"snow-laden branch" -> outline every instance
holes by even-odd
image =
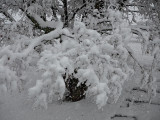
[[[57,29],[49,33],[33,39],[31,40],[31,44],[25,49],[21,52],[15,53],[9,49],[9,46],[6,47],[0,51],[0,57],[4,56],[2,55],[7,55],[7,56],[11,58],[9,59],[22,58],[27,57],[30,52],[32,52],[33,49],[34,51],[34,47],[38,45],[44,40],[50,40],[55,39],[59,37],[61,36],[59,35],[63,35],[72,36],[68,34],[69,32],[65,29],[59,29],[61,28]]]
[[[34,14],[30,11],[31,12],[27,12],[23,7],[19,6],[19,8],[24,14],[25,12],[25,14],[29,20],[33,23],[35,28],[37,28],[41,30],[44,30],[46,34],[47,33],[48,33],[52,31],[57,28],[63,28],[63,24],[60,20],[58,21],[45,21],[40,17],[36,14]]]
[[[63,23],[60,21],[45,21],[40,17],[38,15],[34,14],[32,17],[37,21],[40,27],[44,28],[48,27],[53,28],[63,28]]]

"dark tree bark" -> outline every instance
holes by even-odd
[[[63,0],[64,10],[64,27],[68,27],[68,9],[67,6],[68,8],[68,4],[67,0]]]
[[[82,83],[78,86],[77,86],[79,82],[78,78],[75,78],[73,74],[67,76],[69,77],[66,79],[66,73],[63,77],[65,81],[65,84],[67,91],[64,98],[64,101],[69,101],[74,102],[79,101],[85,98],[86,94],[85,92],[87,91],[88,87],[86,86],[86,82]],[[77,70],[75,70],[74,73],[75,75],[77,72]]]

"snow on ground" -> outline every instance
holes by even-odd
[[[34,110],[32,108],[33,101],[32,101],[27,98],[27,93],[28,95],[26,88],[28,88],[28,86],[33,86],[34,83],[35,85],[35,80],[37,79],[39,75],[33,75],[32,71],[31,70],[27,79],[31,81],[25,85],[25,90],[20,93],[10,95],[6,94],[2,96],[1,94],[0,99],[0,120],[108,120],[107,118],[111,116],[113,120],[160,120],[160,92],[159,94],[158,92],[156,97],[152,102],[157,104],[140,103],[136,103],[127,101],[123,98],[127,98],[132,97],[132,99],[137,96],[142,96],[138,98],[140,99],[140,100],[144,98],[145,94],[143,92],[135,91],[133,92],[129,91],[133,86],[135,83],[136,79],[138,79],[141,77],[137,76],[131,78],[131,80],[125,83],[122,95],[116,104],[108,104],[102,109],[104,110],[98,110],[97,106],[96,105],[92,99],[80,100],[82,101],[70,103],[70,102],[53,101],[53,103],[49,105],[47,110],[42,109],[38,109]],[[142,65],[142,63],[146,65],[151,64],[152,58],[148,56],[142,56],[140,48],[140,45],[136,43],[132,43],[131,45],[132,49],[136,52],[138,60],[139,60]],[[158,76],[158,79],[157,84],[159,84],[158,90],[159,89],[160,91],[160,76]],[[120,109],[116,107],[120,104],[122,104],[121,105]]]

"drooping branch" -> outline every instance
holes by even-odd
[[[54,30],[54,28],[46,27],[41,27],[38,22],[34,19],[35,18],[27,14],[26,15],[29,20],[31,20],[32,24],[33,23],[35,28],[38,29],[42,30],[46,33],[48,33]]]
[[[16,58],[24,58],[28,56],[30,52],[31,53],[34,49],[34,47],[40,44],[41,44],[42,41],[47,40],[57,39],[58,38],[62,35],[66,35],[68,37],[72,37],[71,35],[69,36],[68,31],[67,33],[66,29],[57,29],[47,34],[45,34],[39,37],[37,37],[31,40],[32,41],[31,44],[27,45],[29,46],[21,52],[14,53],[13,51],[9,49],[9,46],[4,48],[4,49],[0,51],[0,57],[4,55],[12,57],[9,59],[13,59],[14,60]]]

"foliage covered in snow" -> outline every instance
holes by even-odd
[[[115,31],[112,35],[103,37],[96,31],[91,29],[87,29],[84,23],[75,20],[73,32],[73,37],[61,36],[62,42],[61,44],[57,38],[53,45],[47,45],[44,49],[42,53],[40,54],[41,58],[38,62],[38,68],[42,73],[42,79],[37,81],[37,85],[29,89],[29,96],[32,97],[38,96],[42,94],[46,94],[47,96],[45,101],[52,101],[53,96],[57,96],[59,99],[63,99],[66,91],[65,82],[72,73],[75,78],[78,78],[79,81],[78,86],[82,83],[86,84],[88,88],[86,92],[87,96],[93,96],[99,108],[103,107],[106,103],[109,98],[116,102],[121,94],[123,84],[133,72],[128,66],[127,63],[128,53],[125,47],[124,41],[128,41],[128,33],[127,35],[123,33],[126,30],[131,30],[125,25],[124,27],[124,21],[119,17],[120,20],[115,22],[120,22],[119,26],[115,27]],[[114,11],[110,10],[108,11],[118,15],[121,13]],[[67,75],[64,80],[63,75]],[[111,20],[115,20],[114,19],[113,15]],[[74,71],[78,71],[75,73]]]
[[[5,2],[9,2],[12,7],[7,9],[18,10],[27,16],[21,18],[18,22],[13,20],[6,24],[1,22],[0,25],[3,26],[1,30],[0,47],[0,91],[21,91],[23,87],[21,82],[25,75],[25,71],[29,70],[29,67],[37,67],[37,72],[41,73],[40,79],[36,80],[36,84],[28,89],[28,97],[35,100],[34,107],[43,107],[47,110],[47,104],[53,101],[54,98],[58,98],[58,100],[65,100],[66,92],[70,92],[67,87],[67,81],[72,77],[79,81],[74,87],[79,87],[82,83],[87,87],[83,94],[87,97],[92,97],[100,110],[101,108],[111,101],[114,103],[119,99],[122,91],[124,82],[128,80],[133,74],[133,70],[129,67],[128,62],[129,56],[133,58],[141,68],[143,73],[143,77],[141,82],[142,86],[148,89],[152,96],[155,96],[156,90],[154,71],[158,69],[156,65],[160,63],[160,45],[158,33],[154,31],[155,26],[150,25],[142,29],[137,27],[131,27],[123,17],[121,12],[114,7],[118,3],[110,1],[110,6],[106,9],[100,10],[91,8],[95,5],[90,4],[90,6],[85,9],[94,11],[89,13],[85,16],[85,18],[72,21],[69,21],[68,17],[61,15],[68,11],[60,7],[56,8],[58,12],[54,13],[55,11],[53,8],[57,5],[61,5],[61,1],[57,0],[38,0],[34,1],[30,0],[24,2],[20,0],[11,1],[3,0],[2,2],[4,5],[0,6],[1,8],[5,6]],[[154,57],[151,69],[150,70],[146,70],[140,65],[133,52],[128,45],[131,39],[133,31],[142,37],[142,49],[143,53],[151,53]],[[64,28],[64,25],[74,23],[73,27],[69,27]],[[51,16],[50,21],[45,19]],[[63,6],[68,5],[63,2]],[[76,4],[70,1],[69,3]],[[157,37],[153,37],[154,34]],[[83,8],[86,3],[82,6]],[[74,12],[73,17],[74,19]]]

